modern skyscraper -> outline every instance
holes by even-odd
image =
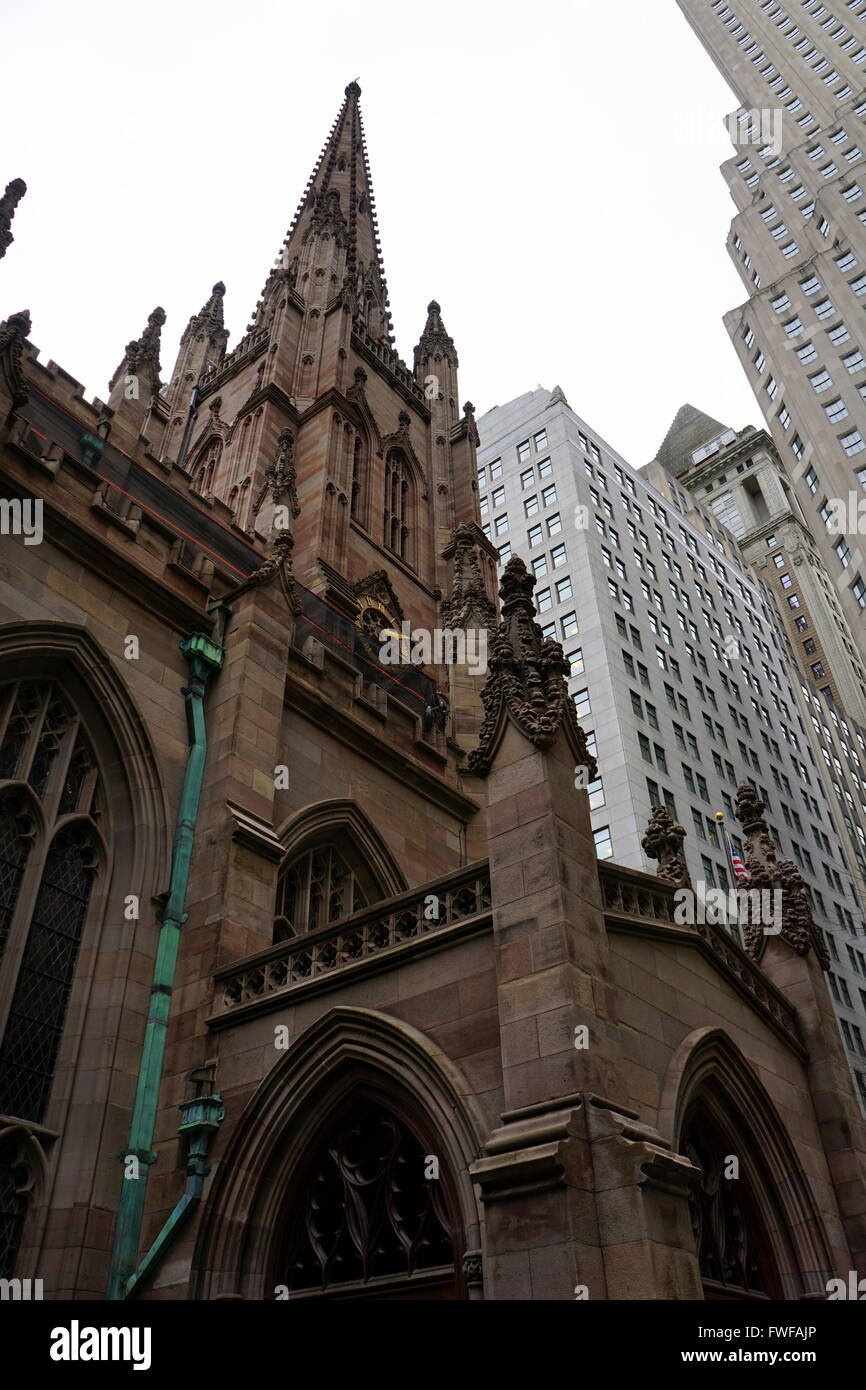
[[[866,900],[866,758],[866,733],[849,714],[842,693],[852,673],[859,674],[860,662],[854,639],[805,518],[768,432],[749,427],[737,433],[686,405],[678,413],[655,460],[643,473],[665,496],[677,500],[701,530],[704,516],[714,517],[736,538],[741,556],[773,590],[789,641],[785,646],[799,669],[799,690],[804,703],[801,711],[817,737],[831,782],[861,902]]]
[[[732,809],[738,783],[748,779],[769,808],[773,838],[800,867],[832,961],[830,985],[862,1105],[866,1108],[866,970],[866,931],[860,885],[866,863],[851,819],[850,847],[843,847],[845,796],[833,786],[834,767],[819,750],[777,594],[769,579],[744,562],[736,539],[708,508],[660,465],[637,472],[570,408],[562,391],[536,389],[488,412],[480,420],[479,486],[483,525],[505,564],[513,553],[525,558],[537,581],[535,599],[544,635],[562,643],[571,670],[569,688],[601,773],[588,789],[597,852],[621,864],[644,870],[650,863],[642,842],[652,807],[661,803],[687,830],[684,852],[693,881],[711,888],[735,889],[725,834],[743,854]],[[679,461],[682,451],[734,433],[696,411],[680,418],[676,451],[669,435],[666,459]]]
[[[727,246],[750,297],[725,322],[858,645],[861,659],[866,659],[866,518],[866,387],[866,11],[866,0],[801,0],[677,0],[693,28],[742,105],[727,121],[738,153],[722,167],[737,208]],[[842,665],[837,674],[849,714],[866,725],[866,682]],[[840,526],[835,519],[839,513],[850,519]]]

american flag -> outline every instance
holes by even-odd
[[[727,841],[729,856],[734,876],[738,883],[744,882],[748,880],[748,874],[744,864],[731,838],[728,834],[726,837]]]

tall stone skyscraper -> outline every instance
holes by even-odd
[[[773,0],[677,0],[687,18],[742,105],[727,121],[738,153],[722,167],[737,208],[727,246],[749,295],[748,301],[726,315],[725,322],[857,640],[862,656],[866,656],[866,431],[866,77],[866,0],[780,4]],[[866,722],[866,687],[861,679],[844,680],[845,707],[861,723]]]

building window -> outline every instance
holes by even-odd
[[[611,858],[613,855],[613,850],[610,829],[609,825],[593,831],[593,836],[596,850],[597,858],[602,860]]]
[[[407,461],[401,451],[393,450],[388,453],[386,464],[385,508],[384,515],[384,539],[386,547],[406,562],[411,564],[412,522],[414,511],[414,484]]]
[[[0,860],[3,888],[0,904],[0,956],[9,943],[21,958],[0,1051],[0,1113],[40,1123],[47,1108],[92,887],[100,865],[100,851],[96,827],[102,800],[99,774],[91,746],[72,705],[56,684],[30,682],[4,688],[0,751],[0,779],[9,782],[0,801]],[[43,807],[47,823],[37,830],[27,799],[15,788],[27,786]],[[19,897],[25,869],[38,886],[31,907]]]
[[[356,874],[336,847],[325,845],[304,853],[283,870],[278,883],[274,930],[274,941],[279,942],[339,920],[368,905],[378,895],[365,892]]]

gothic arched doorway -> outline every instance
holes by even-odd
[[[466,1297],[460,1285],[460,1240],[456,1198],[450,1172],[416,1125],[372,1093],[358,1096],[320,1132],[289,1192],[274,1245],[273,1286],[283,1286],[292,1300],[307,1297],[450,1300]]]

